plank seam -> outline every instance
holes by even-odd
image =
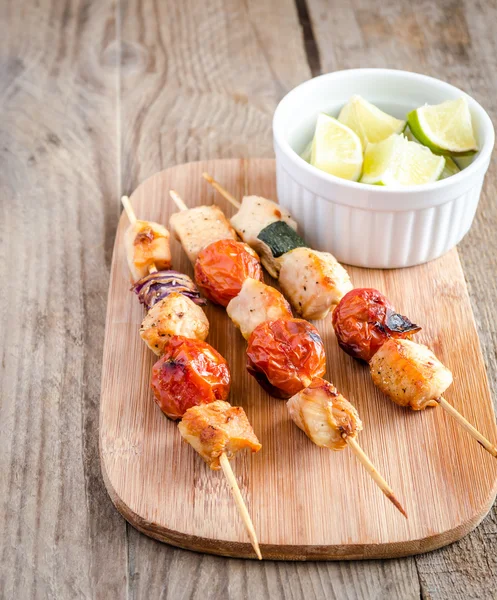
[[[313,28],[306,0],[295,0],[296,7],[300,25],[302,29],[305,50],[307,61],[313,77],[322,74],[321,59],[320,54]]]

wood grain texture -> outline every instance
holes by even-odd
[[[116,58],[112,51],[115,38],[115,16],[112,1],[90,5],[77,1],[59,2],[43,0],[36,3],[1,2],[1,92],[0,271],[4,283],[0,290],[1,375],[0,380],[0,598],[60,598],[123,597],[126,589],[126,527],[108,501],[100,473],[98,453],[98,414],[102,345],[111,243],[119,212],[116,160]]]
[[[320,55],[323,71],[363,66],[398,68],[421,72],[444,79],[466,91],[482,103],[495,124],[497,117],[497,100],[495,95],[497,51],[493,25],[497,17],[497,4],[492,1],[466,1],[441,0],[413,4],[406,1],[384,1],[377,5],[372,15],[370,2],[362,0],[345,3],[339,1],[307,0],[311,20]],[[494,598],[497,585],[497,555],[495,551],[495,538],[497,531],[497,510],[496,506],[473,533],[451,546],[415,559],[423,598],[452,598],[459,600],[470,598]],[[496,346],[497,336],[493,304],[487,300],[497,294],[497,281],[488,275],[496,269],[495,249],[497,224],[497,208],[495,203],[497,170],[494,159],[487,174],[479,208],[472,228],[458,249],[469,291],[496,408],[497,370]]]
[[[496,509],[468,537],[444,549],[412,559],[331,563],[256,563],[201,555],[163,545],[125,526],[109,500],[100,477],[96,448],[104,315],[111,249],[117,223],[119,186],[130,192],[147,176],[170,165],[199,158],[272,156],[271,116],[278,100],[294,85],[310,77],[298,15],[292,1],[262,2],[190,2],[119,0],[114,2],[5,0],[0,7],[0,105],[3,117],[0,127],[2,167],[0,174],[0,267],[6,283],[0,291],[1,364],[0,517],[1,537],[0,596],[26,598],[123,597],[148,598],[354,598],[494,598],[497,585]],[[493,0],[420,2],[385,0],[373,7],[365,0],[319,2],[306,0],[324,70],[362,66],[402,67],[444,78],[472,93],[497,119],[495,18],[497,6]],[[496,167],[492,163],[474,226],[459,248],[493,392],[497,384],[497,331],[494,313],[497,210]],[[85,263],[84,278],[65,305],[63,322],[79,334],[65,358],[60,358],[66,334],[47,325],[42,313],[28,314],[17,305],[26,281],[60,269],[69,274],[58,291],[65,293],[75,266]],[[57,222],[65,237],[64,251],[39,256],[49,225]],[[28,307],[46,307],[47,288],[28,292]],[[182,119],[181,104],[188,106],[200,133],[190,139],[190,119]],[[53,131],[63,142],[62,149],[49,142],[45,135]],[[49,391],[50,403],[39,404],[41,388]],[[195,106],[192,97],[199,99],[208,87],[210,93]],[[76,257],[73,240],[77,240],[81,258]],[[173,119],[164,107],[176,106]]]
[[[302,34],[292,0],[267,3],[263,1],[210,3],[218,12],[199,2],[185,2],[181,21],[174,3],[164,1],[160,19],[157,3],[132,0],[120,5],[122,61],[120,83],[121,111],[120,109],[123,190],[130,193],[145,177],[174,164],[197,159],[261,156],[272,156],[271,118],[278,100],[295,85],[311,76],[304,51]],[[236,597],[243,597],[249,580],[251,596],[281,598],[302,596],[304,589],[306,598],[344,597],[344,588],[349,598],[383,597],[391,589],[397,597],[419,598],[419,583],[412,559],[393,560],[383,564],[367,562],[336,565],[317,564],[306,574],[295,564],[287,564],[282,582],[291,581],[293,585],[275,585],[274,573],[282,569],[281,565],[270,567],[268,561],[258,568],[241,561],[199,556],[159,544],[129,528],[128,534],[130,574],[129,593],[134,597],[152,598],[183,589],[185,580],[192,578],[191,586],[185,590],[184,598],[200,593],[217,598],[217,591],[210,586],[214,573],[227,577]],[[204,128],[190,140],[192,114],[196,123],[209,122],[209,128]],[[182,104],[189,106],[189,118],[183,118]],[[176,107],[174,120],[164,106]],[[192,101],[203,96],[207,97],[203,103]],[[247,71],[253,84],[248,86]],[[201,45],[198,39],[200,31],[203,36]]]
[[[326,346],[328,377],[357,408],[366,425],[359,441],[392,486],[410,516],[405,522],[377,489],[350,452],[333,453],[313,446],[289,419],[285,403],[270,398],[245,371],[246,344],[222,308],[209,304],[205,310],[211,324],[209,341],[229,362],[232,374],[231,403],[243,406],[263,446],[262,453],[237,457],[234,468],[256,528],[262,552],[268,558],[300,560],[405,556],[437,548],[460,538],[477,525],[493,504],[497,490],[497,463],[441,409],[413,413],[391,403],[374,388],[368,370],[338,349],[330,318],[315,322]],[[166,420],[154,403],[150,386],[151,367],[155,359],[137,334],[144,312],[129,288],[129,276],[122,235],[129,224],[124,214],[118,227],[112,265],[104,349],[100,427],[102,464],[106,485],[117,508],[138,530],[173,545],[218,554],[247,557],[254,555],[221,472],[212,473],[188,445],[182,442],[175,423]],[[437,260],[416,268],[384,271],[348,268],[355,286],[381,288],[397,308],[424,327],[418,341],[427,343],[454,374],[454,382],[446,398],[491,440],[497,439],[497,429],[481,353],[464,280],[456,250]],[[238,198],[244,193],[275,197],[274,160],[234,160],[189,163],[171,168],[147,179],[130,197],[138,217],[167,224],[176,208],[167,191],[176,189],[190,207],[212,202],[212,194],[200,176],[205,169]],[[174,267],[193,276],[191,265],[176,239],[171,242]],[[223,198],[218,202],[230,215],[234,211]]]

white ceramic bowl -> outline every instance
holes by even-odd
[[[381,69],[355,69],[326,74],[303,83],[287,94],[278,105],[273,120],[274,145],[276,156],[277,188],[279,202],[290,211],[299,224],[301,234],[313,248],[330,252],[341,262],[352,265],[375,268],[391,268],[412,266],[439,257],[457,244],[468,231],[473,221],[494,143],[494,130],[489,116],[477,102],[456,87],[430,77],[405,71]],[[480,151],[470,159],[463,159],[469,165],[454,176],[434,183],[395,189],[352,182],[330,175],[311,166],[299,156],[312,136],[318,113],[325,112],[335,116],[353,94],[359,94],[385,111],[399,118],[405,118],[407,112],[426,103],[435,104],[464,95],[468,102]]]

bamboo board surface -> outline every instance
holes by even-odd
[[[338,349],[329,317],[315,323],[327,345],[327,376],[358,409],[365,427],[358,440],[395,491],[410,516],[407,521],[391,506],[348,450],[336,453],[315,447],[287,417],[285,402],[271,399],[245,371],[245,342],[222,308],[209,304],[205,309],[211,325],[208,342],[226,357],[232,370],[231,404],[243,406],[264,448],[257,455],[239,454],[232,464],[254,522],[264,557],[279,559],[345,559],[399,556],[428,551],[458,539],[475,527],[491,507],[497,491],[497,462],[489,455],[440,408],[416,413],[398,407],[377,391],[370,380],[369,371]],[[149,382],[155,357],[139,338],[138,329],[145,312],[129,288],[129,276],[121,238],[129,222],[123,214],[117,232],[111,272],[103,364],[100,421],[100,450],[104,478],[114,504],[131,524],[148,535],[184,548],[232,556],[251,557],[253,552],[222,473],[211,471],[193,449],[181,440],[176,424],[166,419],[153,402]],[[441,258],[420,267],[391,271],[349,269],[355,287],[375,286],[387,295],[399,311],[424,327],[417,339],[429,345],[454,374],[454,382],[445,397],[489,439],[497,440],[497,431],[485,371],[466,286],[456,249]],[[235,210],[202,180],[201,172],[207,170],[238,198],[249,192],[275,198],[274,161],[265,159],[219,160],[180,165],[154,175],[137,188],[131,198],[137,217],[167,224],[175,209],[167,192],[176,188],[188,206],[217,203],[230,215]],[[191,266],[176,239],[171,242],[175,269],[193,275]]]

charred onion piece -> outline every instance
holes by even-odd
[[[374,355],[385,341],[390,338],[405,339],[420,331],[420,327],[414,324],[406,317],[396,312],[387,298],[377,290],[368,288],[358,288],[350,291],[341,300],[333,313],[332,321],[339,345],[347,353],[355,358],[369,362]]]
[[[255,252],[246,244],[229,239],[223,239],[210,244],[199,253],[195,265],[195,279],[198,286],[209,300],[222,306],[226,307],[231,300],[238,295],[244,282],[249,277],[263,282],[263,273],[259,258]]]
[[[205,299],[201,298],[200,293],[191,278],[184,274],[173,270],[153,272],[136,282],[132,288],[138,296],[140,302],[145,305],[148,310],[156,304],[156,303],[165,298],[172,292],[178,292],[184,295],[197,304],[202,306],[206,303]]]
[[[248,341],[247,356],[247,368],[250,373],[266,391],[275,397],[285,399],[296,394],[309,385],[314,377],[322,376],[325,372],[325,351],[323,343],[316,328],[307,321],[300,319],[277,319],[262,323],[252,333]]]
[[[156,403],[167,416],[172,419],[178,419],[182,417],[186,410],[196,405],[208,403],[218,400],[225,400],[229,394],[230,384],[230,372],[226,361],[215,349],[205,342],[186,338],[181,336],[173,336],[165,347],[163,356],[156,362],[153,368],[151,385],[154,393]]]

